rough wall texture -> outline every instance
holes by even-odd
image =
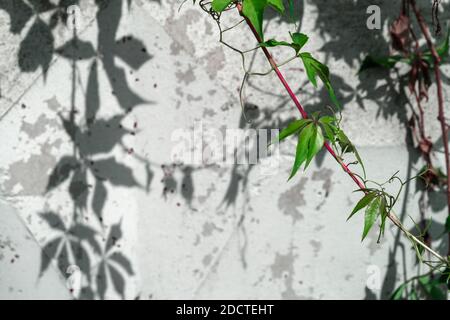
[[[180,0],[151,1],[79,1],[83,24],[76,37],[61,21],[51,24],[66,7],[43,9],[38,17],[24,1],[0,1],[1,56],[0,147],[0,298],[71,298],[70,292],[81,298],[199,299],[204,298],[271,299],[386,298],[398,282],[416,272],[414,253],[392,225],[379,245],[375,231],[361,244],[362,216],[350,222],[344,221],[358,197],[350,180],[327,155],[321,154],[309,170],[286,184],[293,156],[288,145],[283,146],[279,172],[262,176],[256,166],[219,166],[175,165],[171,162],[171,133],[180,128],[191,129],[200,119],[204,127],[225,129],[257,127],[279,128],[298,115],[274,76],[252,78],[245,92],[253,123],[244,122],[237,94],[243,76],[240,57],[218,43],[216,23],[188,1],[179,12]],[[306,47],[331,67],[338,96],[343,103],[343,126],[358,147],[373,180],[385,180],[399,169],[401,178],[413,176],[421,166],[414,151],[406,145],[408,108],[406,96],[386,73],[357,75],[359,64],[368,52],[382,53],[388,50],[386,27],[399,9],[396,1],[319,1],[298,1],[299,28],[313,39]],[[298,85],[299,94],[308,111],[326,108],[327,93],[313,90],[295,63],[285,67],[289,81]],[[416,187],[412,185],[405,192],[397,209],[411,228],[408,216],[418,217]],[[366,7],[371,4],[381,5],[384,30],[369,31],[366,27]],[[426,109],[430,136],[440,146],[435,96],[433,89]],[[429,209],[433,216],[432,230],[437,230],[445,218],[442,196],[436,194]],[[240,31],[230,33],[227,40],[244,49],[256,44],[243,24]],[[381,290],[370,290],[366,286],[369,265],[380,269]],[[288,29],[287,22],[274,15],[267,15],[268,34]],[[267,70],[267,64],[260,55],[249,55],[246,62],[256,70]],[[445,98],[448,102],[448,79],[445,80]],[[275,51],[281,62],[286,52]],[[81,281],[81,293],[73,282]],[[239,20],[237,14],[225,23]]]

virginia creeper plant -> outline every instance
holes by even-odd
[[[305,33],[292,32],[277,39],[264,39],[263,18],[265,10],[275,10],[281,15],[289,15],[292,19],[295,15],[293,0],[193,0],[216,21],[220,31],[220,42],[233,51],[241,55],[243,67],[245,73],[240,92],[241,105],[244,109],[243,88],[249,77],[266,75],[274,72],[299,111],[300,116],[279,133],[279,141],[294,137],[297,139],[295,158],[289,179],[294,179],[300,168],[306,169],[318,152],[324,147],[354,182],[361,197],[347,219],[364,211],[364,222],[362,234],[362,241],[378,221],[379,227],[379,240],[383,235],[388,219],[410,240],[420,262],[430,267],[432,272],[410,280],[394,293],[393,298],[401,298],[405,287],[411,282],[417,281],[422,285],[422,289],[437,297],[443,285],[450,283],[450,252],[446,257],[431,248],[431,243],[424,238],[428,230],[417,225],[420,231],[417,236],[408,231],[394,212],[394,207],[405,185],[413,180],[422,179],[428,184],[432,181],[446,179],[450,214],[450,178],[432,165],[430,153],[431,144],[424,131],[422,101],[426,94],[430,83],[427,70],[434,69],[438,89],[439,117],[442,127],[446,158],[446,168],[447,174],[449,169],[449,159],[447,135],[448,129],[445,119],[439,66],[443,58],[448,56],[449,46],[448,36],[443,44],[437,47],[433,44],[428,29],[414,0],[407,0],[408,5],[413,9],[429,49],[420,51],[418,43],[412,52],[406,55],[406,48],[401,54],[382,58],[369,57],[364,61],[361,71],[373,67],[383,67],[392,68],[398,63],[405,63],[411,65],[411,75],[410,88],[417,98],[419,127],[418,134],[422,152],[426,165],[419,175],[403,182],[396,173],[384,182],[377,182],[369,179],[362,160],[355,146],[340,126],[342,116],[340,112],[341,107],[332,85],[329,68],[303,49],[309,38]],[[332,106],[329,114],[314,113],[309,116],[283,75],[280,68],[291,61],[297,61],[302,63],[310,83],[317,88],[320,82],[327,89]],[[253,34],[258,44],[255,48],[243,51],[224,41],[223,34],[243,23],[246,23],[249,31]],[[252,73],[246,69],[245,54],[261,49],[270,65],[270,71],[263,73]],[[269,50],[275,47],[285,47],[293,52],[293,57],[282,63],[277,63]],[[223,14],[238,14],[243,18],[238,24],[226,28],[222,27],[221,18]],[[387,191],[387,186],[394,183],[399,183],[398,193],[392,194]],[[404,43],[401,35],[396,38],[398,49]],[[350,164],[357,164],[360,169],[358,173],[350,168]],[[428,253],[429,259],[424,259],[424,252]],[[447,233],[450,226],[447,220]]]

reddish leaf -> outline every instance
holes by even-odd
[[[390,34],[392,39],[393,47],[396,50],[403,52],[408,52],[407,48],[410,40],[409,35],[409,31],[410,21],[408,16],[401,14],[393,23],[390,28]]]

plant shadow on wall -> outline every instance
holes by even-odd
[[[239,237],[240,259],[243,269],[247,269],[247,253],[248,241],[246,227],[246,215],[253,210],[252,205],[252,196],[255,195],[250,184],[256,182],[251,178],[251,174],[254,170],[258,170],[258,166],[251,164],[233,164],[230,170],[230,176],[228,185],[222,201],[219,206],[218,210],[228,211],[230,208],[237,215],[236,220],[235,228],[231,236],[236,235]],[[238,129],[247,130],[251,129],[257,131],[257,139],[259,145],[261,139],[269,141],[275,137],[270,137],[270,132],[275,128],[283,128],[294,119],[291,115],[286,119],[286,111],[290,101],[288,96],[281,93],[277,97],[279,102],[275,107],[272,105],[264,105],[252,103],[251,98],[243,97],[243,112],[237,125]],[[276,29],[283,23],[295,22],[297,31],[301,29],[303,19],[304,9],[303,0],[299,0],[294,3],[293,9],[296,13],[296,17],[288,17],[283,15],[279,15],[275,10],[267,10],[264,15],[265,26],[265,30],[272,29]],[[244,82],[244,86],[253,91],[257,91],[262,96],[266,95],[270,97],[274,95],[273,91],[265,90],[264,87],[254,83],[253,78],[249,77]],[[257,68],[254,68],[258,52],[254,51],[246,59],[249,71],[258,72]],[[256,151],[258,145],[253,145],[246,151],[250,154],[258,154],[258,162],[265,161],[272,156],[268,154],[265,156]],[[239,29],[233,32],[233,37],[239,32],[248,32],[246,24],[241,24]],[[265,129],[266,137],[261,137],[259,130]],[[236,212],[238,200],[241,204],[241,212]],[[246,147],[244,142],[237,147],[242,150]],[[204,9],[208,10],[209,5],[207,0]],[[235,149],[233,153],[238,154],[238,149]],[[227,25],[221,25],[222,28],[227,28]],[[249,49],[244,47],[242,50]]]
[[[62,157],[54,168],[48,180],[47,193],[67,188],[73,207],[69,219],[62,219],[63,212],[49,210],[39,214],[57,236],[47,242],[42,250],[41,275],[48,270],[55,259],[59,269],[66,278],[69,266],[76,265],[83,276],[82,288],[68,288],[78,299],[106,298],[113,290],[119,296],[125,299],[126,283],[136,273],[130,260],[121,250],[122,230],[121,220],[108,226],[104,224],[105,210],[109,192],[115,187],[142,188],[148,192],[153,175],[150,163],[136,155],[135,158],[147,168],[147,185],[142,186],[135,179],[131,168],[117,160],[112,154],[115,148],[134,156],[133,149],[125,146],[122,140],[127,135],[135,135],[137,131],[136,125],[132,128],[126,129],[120,124],[137,105],[152,103],[143,99],[133,91],[127,81],[126,74],[128,68],[132,72],[139,69],[152,58],[141,41],[128,34],[118,39],[117,33],[125,5],[123,0],[96,0],[97,13],[95,18],[98,28],[97,47],[79,38],[79,31],[74,27],[72,38],[59,48],[55,48],[53,33],[59,27],[71,23],[68,8],[73,5],[78,5],[79,0],[62,0],[56,5],[48,1],[1,0],[0,8],[9,14],[11,23],[10,32],[20,35],[29,21],[34,21],[20,44],[19,57],[19,66],[22,72],[32,72],[41,68],[45,78],[55,54],[71,63],[71,92],[70,111],[58,114],[73,147],[73,152]],[[114,95],[123,111],[107,118],[98,117],[101,107],[98,77],[102,66]],[[79,62],[90,63],[88,80],[86,89],[82,88]],[[85,102],[76,101],[77,91],[84,93]],[[127,67],[119,67],[115,61],[118,57]],[[77,107],[84,102],[84,115]],[[46,21],[42,16],[49,17]],[[95,215],[95,219],[88,218]]]
[[[263,106],[255,104],[245,97],[243,97],[243,114],[240,119],[238,125],[238,129],[265,129],[270,130],[276,128],[281,129],[288,125],[294,119],[291,115],[287,120],[285,116],[290,100],[288,95],[281,93],[276,95],[279,101],[275,108],[271,105],[267,106]],[[251,194],[248,189],[249,176],[255,166],[251,165],[234,165],[231,171],[230,181],[222,203],[227,208],[231,205],[235,205],[239,194],[243,194],[243,203],[245,203],[239,224],[241,226],[245,216],[246,208],[249,207]],[[300,31],[302,24],[304,12],[304,0],[298,0],[293,3],[293,9],[296,14],[295,17],[289,17],[285,15],[280,15],[274,10],[267,10],[264,14],[264,26],[265,30],[278,28],[281,23],[295,23],[297,31]],[[266,96],[273,97],[275,94],[254,82],[252,77],[248,77],[244,82],[244,86],[256,91],[262,96]],[[258,51],[253,51],[248,62],[248,71],[258,72],[254,67]],[[242,25],[240,30],[244,32],[247,31],[247,26]],[[299,85],[298,91],[299,93],[303,85]],[[222,26],[223,29],[229,26]],[[243,262],[244,267],[246,262]],[[319,157],[319,163],[321,158]]]

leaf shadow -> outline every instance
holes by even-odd
[[[148,159],[138,159],[147,168],[147,184],[143,187],[134,176],[132,167],[111,154],[117,148],[125,149],[123,138],[128,135],[136,135],[136,128],[125,129],[121,123],[136,106],[154,104],[135,93],[126,74],[136,72],[153,57],[142,41],[130,34],[119,37],[118,32],[125,1],[130,8],[131,1],[116,0],[112,1],[95,0],[98,9],[96,19],[98,30],[96,46],[80,38],[77,29],[73,30],[73,37],[60,47],[55,49],[55,34],[58,26],[68,23],[68,7],[79,4],[78,0],[41,1],[1,0],[0,9],[6,11],[10,18],[10,33],[23,36],[18,53],[19,69],[24,73],[34,72],[41,68],[45,80],[55,54],[66,60],[72,65],[71,96],[71,111],[67,114],[58,114],[63,126],[73,146],[74,152],[63,156],[53,168],[47,183],[47,193],[66,190],[73,204],[72,216],[68,218],[63,212],[52,210],[39,214],[51,230],[52,237],[42,247],[40,276],[54,264],[66,278],[68,268],[72,265],[78,266],[85,281],[81,293],[74,298],[85,299],[106,298],[113,292],[125,299],[127,281],[135,275],[131,260],[121,251],[122,227],[121,222],[109,226],[104,223],[109,195],[113,188],[138,188],[150,191],[153,175]],[[112,92],[122,111],[106,118],[99,115],[104,107],[101,102],[99,75],[102,70],[106,73]],[[82,61],[89,62],[88,78],[85,93],[84,118],[79,116],[80,112],[76,107],[75,98],[81,77],[78,65]],[[193,187],[188,169],[184,183],[191,189],[183,191],[187,199],[191,200]],[[102,241],[104,232],[108,232],[106,239]],[[97,219],[89,220],[90,213]],[[118,65],[116,60],[120,60],[122,64]],[[48,19],[42,18],[43,12]]]

